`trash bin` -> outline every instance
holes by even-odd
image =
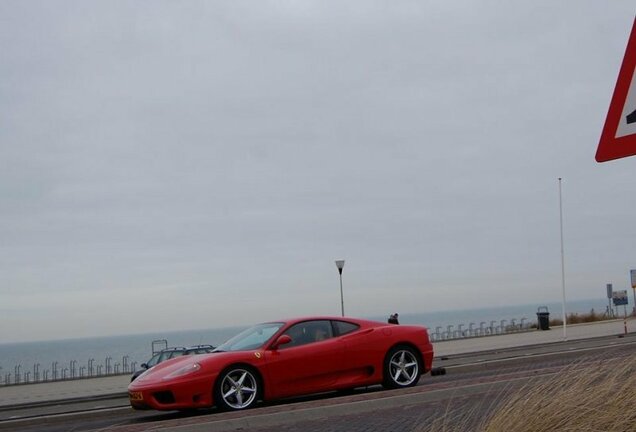
[[[538,329],[543,330],[548,330],[550,329],[549,322],[549,314],[547,306],[543,306],[538,308],[537,314],[538,320]]]

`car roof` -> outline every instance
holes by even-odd
[[[187,348],[183,347],[167,347],[169,348],[165,348],[158,352],[162,353],[164,352],[179,351],[184,350]]]
[[[286,324],[293,324],[302,322],[306,321],[327,320],[344,321],[358,324],[359,325],[370,326],[374,327],[387,325],[387,323],[376,321],[349,317],[320,315],[321,316],[311,316],[297,317],[284,320],[276,321],[271,322],[283,322]]]

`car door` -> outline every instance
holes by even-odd
[[[336,334],[341,341],[343,352],[340,375],[338,381],[338,385],[342,387],[354,387],[357,385],[365,385],[382,367],[382,361],[385,351],[381,348],[379,344],[374,342],[377,338],[376,329],[372,327],[363,329],[357,324],[349,322],[345,320],[334,320],[333,324]]]
[[[342,358],[342,344],[339,338],[334,338],[330,320],[316,320],[297,323],[282,333],[291,337],[292,341],[273,350],[266,350],[266,373],[268,377],[268,389],[271,397],[283,397],[324,391],[333,388],[337,380]]]

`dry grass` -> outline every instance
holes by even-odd
[[[498,404],[494,407],[477,407],[463,413],[463,418],[458,418],[458,412],[449,412],[419,431],[425,432],[458,431],[491,432],[586,431],[623,432],[636,431],[636,358],[625,358],[621,359],[588,362],[570,366],[550,378],[534,380],[520,389],[503,392],[497,396]]]
[[[575,365],[566,369],[552,379],[528,385],[511,395],[510,399],[500,406],[484,424],[481,430],[485,432],[508,431],[636,431],[636,358],[631,359],[609,360],[586,365]]]
[[[611,317],[604,314],[601,314],[592,309],[587,313],[571,313],[567,314],[567,324],[577,324],[594,322],[618,319],[622,318],[622,315],[619,314],[615,316]],[[549,325],[553,327],[561,326],[563,324],[563,320],[560,318],[549,319]],[[530,326],[532,328],[538,328],[538,324],[535,323]]]
[[[614,317],[610,317],[604,314],[599,314],[592,308],[589,313],[573,313],[567,314],[567,324],[576,324],[594,322],[617,319],[618,318],[622,318],[622,315],[618,314]],[[554,319],[550,321],[550,326],[558,326],[563,324],[562,319]]]

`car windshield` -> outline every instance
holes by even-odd
[[[284,323],[264,323],[247,329],[230,339],[215,349],[216,352],[225,351],[236,351],[256,349],[262,346],[282,327]]]
[[[149,367],[153,367],[154,366],[158,363],[160,355],[162,355],[159,353],[157,354],[156,354],[145,364]]]

